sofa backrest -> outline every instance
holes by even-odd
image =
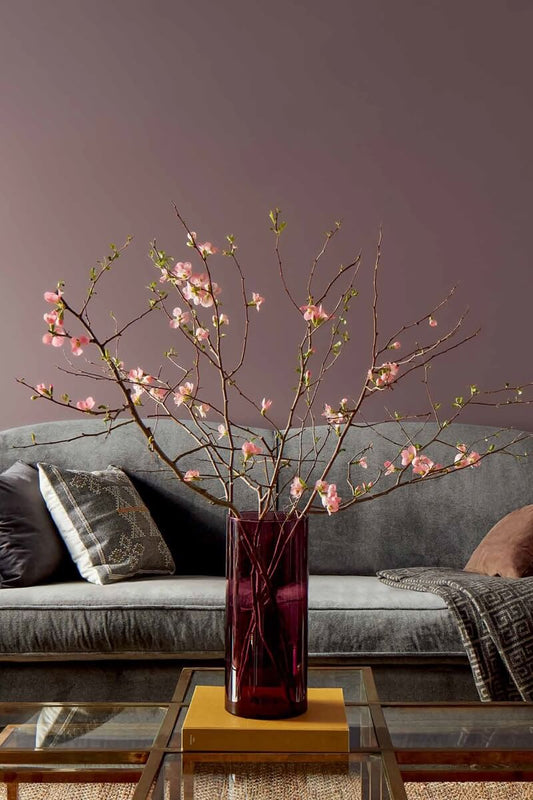
[[[533,457],[519,460],[508,454],[494,453],[477,468],[464,468],[437,480],[425,478],[416,485],[401,488],[375,500],[358,502],[340,515],[310,515],[310,571],[319,574],[374,574],[378,569],[406,566],[464,566],[474,548],[496,521],[511,510],[533,502]],[[170,547],[180,574],[224,574],[225,509],[209,503],[180,484],[147,447],[146,440],[133,424],[118,428],[110,436],[94,436],[103,427],[99,420],[75,419],[11,429],[0,433],[0,471],[19,459],[31,462],[43,461],[74,469],[101,469],[113,464],[124,468],[133,480]],[[345,441],[343,452],[328,475],[328,482],[337,484],[338,493],[346,500],[350,490],[346,480],[348,462],[365,454],[369,469],[352,465],[353,484],[374,481],[385,460],[389,460],[410,441],[423,444],[436,434],[435,425],[405,422],[400,437],[396,423],[351,429]],[[440,432],[439,439],[452,445],[462,442],[483,454],[492,443],[497,450],[521,432],[498,433],[497,428],[455,424]],[[158,432],[165,442],[168,452],[179,454],[195,445],[189,433],[170,420],[158,420]],[[319,461],[324,464],[337,439],[325,425],[305,432],[301,448],[304,453],[325,442]],[[434,462],[451,463],[454,451],[437,442],[423,450]],[[236,486],[236,504],[243,509],[254,507],[254,495],[241,484]],[[209,472],[205,456],[200,452],[187,459],[186,468]],[[300,444],[296,437],[288,445],[286,455],[297,458]],[[272,431],[256,429],[270,447],[275,446]],[[398,475],[391,475],[379,481],[378,490],[392,486]],[[516,455],[529,452],[531,441],[512,446]],[[294,468],[287,468],[279,482],[287,486],[293,476]],[[317,477],[316,472],[305,476],[309,485]],[[32,432],[38,444],[31,446]]]
[[[379,569],[413,566],[438,566],[463,567],[474,549],[495,522],[510,511],[533,502],[533,457],[518,460],[505,453],[493,453],[478,467],[459,469],[439,479],[425,478],[415,485],[401,487],[375,500],[358,502],[342,513],[328,517],[310,515],[310,571],[323,574],[373,574]],[[395,422],[351,429],[344,442],[344,450],[327,477],[328,483],[337,483],[337,491],[344,501],[351,491],[346,481],[348,461],[366,455],[368,469],[354,464],[351,469],[353,485],[375,480],[380,468],[410,442],[422,444],[430,441],[438,432],[436,424],[402,422],[403,435]],[[438,439],[455,447],[436,442],[421,451],[437,463],[453,463],[456,443],[466,443],[470,448],[484,454],[492,443],[496,451],[516,437],[529,435],[518,431],[498,433],[500,429],[475,425],[455,424],[439,432]],[[323,444],[328,433],[328,427],[320,426],[305,433],[302,449],[304,453]],[[320,454],[321,466],[325,463],[338,439],[330,434]],[[395,483],[398,473],[381,479],[373,491],[386,489]],[[512,447],[513,453],[522,454],[533,449],[531,439]],[[297,457],[301,443],[295,437],[287,450],[287,456]],[[315,471],[306,481],[310,485],[318,476]],[[410,467],[405,474],[405,478],[413,476]]]
[[[109,435],[96,435],[105,428],[100,420],[79,418],[72,420],[43,423],[0,431],[0,472],[19,459],[32,463],[43,461],[69,469],[93,470],[104,469],[111,464],[122,467],[132,480],[152,514],[172,553],[178,573],[223,575],[225,567],[225,508],[207,502],[178,481],[170,470],[147,448],[147,440],[133,423],[117,428]],[[187,431],[168,418],[146,422],[154,429],[157,425],[158,438],[164,442],[167,453],[178,455],[198,446]],[[183,469],[196,469],[208,475],[212,471],[205,455],[200,450],[182,462]],[[235,489],[237,507],[253,509],[255,495],[240,482]],[[259,430],[260,434],[271,448],[275,439],[271,431]],[[219,496],[223,495],[219,483],[209,481],[209,488]],[[192,428],[193,423],[185,423],[186,428]],[[35,437],[36,444],[32,446],[32,433]]]

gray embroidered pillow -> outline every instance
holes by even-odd
[[[115,466],[101,471],[87,472],[63,469],[50,464],[38,463],[40,489],[48,509],[81,575],[92,583],[105,584],[144,574],[173,574],[175,566],[169,550],[146,506],[126,474]]]

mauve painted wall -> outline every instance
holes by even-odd
[[[174,200],[200,235],[220,244],[226,232],[236,233],[252,289],[268,298],[252,332],[245,384],[255,397],[272,396],[277,420],[294,378],[294,346],[302,325],[279,290],[267,219],[268,208],[280,205],[289,223],[284,239],[290,283],[304,303],[303,275],[326,227],[341,216],[343,233],[328,268],[363,248],[365,264],[350,347],[343,367],[334,372],[323,398],[334,404],[341,396],[355,393],[368,367],[368,279],[378,225],[384,225],[383,334],[427,311],[457,281],[460,285],[454,314],[471,306],[467,331],[483,325],[482,335],[434,367],[434,398],[446,402],[472,382],[487,386],[531,379],[531,215],[533,112],[531,100],[533,5],[529,0],[367,0],[180,1],[161,0],[4,0],[0,5],[0,185],[2,391],[0,401],[2,428],[60,416],[61,410],[42,401],[33,402],[14,377],[53,382],[78,398],[90,392],[83,382],[76,387],[54,368],[59,353],[41,345],[44,290],[64,278],[71,296],[81,296],[89,266],[106,253],[108,244],[135,234],[134,244],[110,281],[110,305],[120,318],[143,306],[142,288],[153,276],[145,251],[152,236],[176,258],[190,257],[172,212]],[[175,334],[162,323],[142,330],[124,350],[128,363],[155,372]],[[406,389],[379,396],[368,416],[381,417],[383,405],[414,413],[425,408],[423,388],[418,378]],[[474,410],[469,420],[531,429],[531,406]],[[228,287],[223,298],[236,330],[236,308]],[[235,414],[244,421],[257,421],[242,404]],[[221,284],[229,264],[220,261]],[[442,329],[453,314],[438,316]],[[213,380],[205,373],[206,393]]]

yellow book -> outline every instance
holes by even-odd
[[[224,687],[214,686],[196,686],[182,729],[182,747],[184,751],[225,752],[317,752],[324,753],[349,751],[349,733],[344,704],[342,688],[308,688],[308,710],[302,715],[287,719],[261,720],[235,716],[226,711],[224,705]]]

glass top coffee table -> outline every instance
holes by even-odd
[[[533,703],[380,703],[370,667],[318,667],[309,669],[309,686],[343,688],[350,733],[350,753],[275,753],[275,739],[272,753],[183,753],[181,746],[181,729],[195,685],[223,685],[224,670],[208,668],[182,669],[172,700],[165,704],[42,704],[0,703],[0,800],[200,800],[223,797],[239,800],[277,800],[287,796],[309,800],[406,800],[415,781],[500,780],[533,782]]]

